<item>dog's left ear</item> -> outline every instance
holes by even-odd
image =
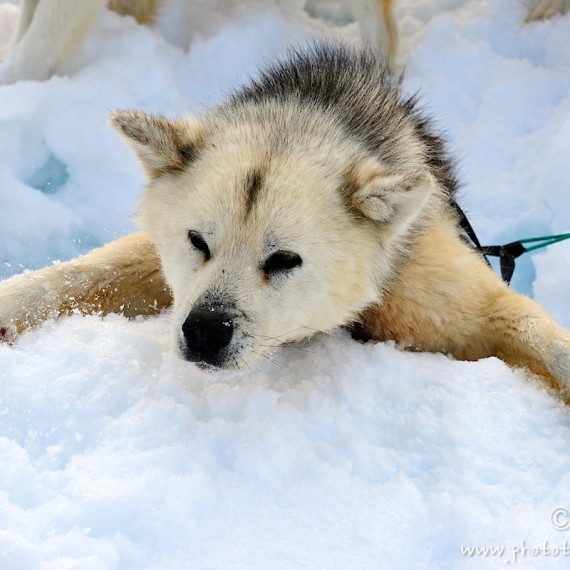
[[[377,222],[392,223],[411,221],[420,211],[429,197],[436,188],[437,184],[432,174],[426,169],[419,170],[411,173],[401,173],[388,171],[380,163],[373,159],[368,159],[355,165],[351,170],[346,178],[347,205],[367,218]]]
[[[149,115],[142,112],[122,110],[112,112],[110,119],[111,124],[125,137],[141,161],[149,178],[155,178],[169,171],[182,170],[191,164],[195,159],[202,140],[201,133],[201,127],[197,119],[190,116],[178,121],[172,121],[160,116]]]

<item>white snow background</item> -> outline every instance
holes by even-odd
[[[565,527],[570,519],[570,414],[550,392],[494,358],[466,364],[441,355],[404,353],[391,344],[358,344],[343,332],[280,351],[275,358],[237,377],[204,374],[176,357],[171,348],[165,316],[130,322],[121,317],[73,316],[24,335],[15,347],[0,346],[0,566],[1,570],[66,569],[391,569],[570,568],[570,532],[555,529],[551,519]],[[0,277],[76,255],[134,229],[130,220],[142,183],[141,167],[106,121],[110,109],[128,107],[175,116],[187,111],[197,113],[256,71],[256,67],[320,26],[352,38],[359,32],[346,9],[332,0],[201,1],[167,0],[159,22],[151,29],[107,11],[61,77],[0,87]],[[410,91],[418,88],[461,163],[463,203],[483,243],[502,243],[523,237],[570,231],[570,15],[524,26],[525,0],[397,0],[397,13]],[[570,241],[520,260],[513,286],[533,296],[562,323],[570,327]],[[13,26],[15,5],[0,3],[0,30]],[[468,555],[461,548],[488,546],[505,550]]]

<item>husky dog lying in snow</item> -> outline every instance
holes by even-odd
[[[37,80],[44,80],[54,73],[63,63],[69,59],[100,14],[107,5],[116,12],[133,16],[141,23],[151,23],[162,0],[21,0],[20,14],[15,34],[11,44],[11,69],[0,82],[9,83],[24,79]],[[359,22],[362,36],[365,43],[376,47],[389,58],[393,59],[396,53],[398,42],[398,33],[392,10],[393,0],[344,0]]]
[[[206,369],[244,369],[280,345],[343,326],[355,327],[360,337],[394,341],[407,348],[448,353],[459,359],[472,360],[495,355],[515,366],[523,366],[555,383],[567,396],[570,392],[570,335],[533,301],[511,290],[462,239],[454,204],[457,179],[443,143],[413,99],[402,96],[398,82],[373,55],[340,45],[325,43],[290,55],[200,118],[186,117],[175,121],[134,111],[115,111],[110,119],[140,159],[149,179],[137,215],[142,231],[117,240],[78,259],[16,276],[0,283],[0,334],[8,340],[52,315],[71,313],[116,312],[131,316],[155,313],[172,304],[173,339],[182,357]]]

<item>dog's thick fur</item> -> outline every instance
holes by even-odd
[[[399,84],[373,55],[338,45],[320,44],[279,63],[200,119],[189,117],[176,121],[129,111],[115,112],[111,120],[140,158],[149,180],[137,214],[143,232],[130,235],[76,260],[16,276],[0,284],[0,332],[7,340],[51,315],[72,312],[120,312],[130,316],[157,312],[172,303],[173,338],[182,356],[204,367],[234,369],[246,367],[279,345],[348,325],[361,337],[396,341],[404,347],[448,353],[469,360],[495,355],[516,366],[523,366],[556,384],[567,397],[570,392],[570,334],[555,323],[535,302],[510,290],[462,238],[453,203],[457,182],[443,143],[412,99],[401,96]]]

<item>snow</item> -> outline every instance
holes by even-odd
[[[569,567],[570,531],[554,528],[570,522],[570,415],[552,394],[494,358],[466,364],[441,355],[402,352],[391,344],[359,344],[342,332],[279,351],[274,358],[241,375],[209,375],[178,359],[171,349],[168,315],[129,322],[121,317],[71,316],[24,335],[15,347],[0,346],[0,569],[332,569],[560,568]],[[332,0],[168,2],[154,29],[139,26],[131,19],[106,12],[63,75],[42,83],[24,82],[0,88],[0,277],[71,257],[128,232],[142,180],[141,168],[106,122],[110,109],[127,106],[174,116],[187,111],[199,113],[253,73],[258,63],[279,54],[289,41],[301,42],[312,30],[329,26],[348,38],[358,33],[348,11]],[[463,203],[483,243],[501,243],[524,237],[570,231],[570,16],[524,26],[524,0],[398,0],[397,7],[409,91],[419,89],[461,162]],[[532,295],[562,323],[570,327],[570,241],[524,258],[517,265],[514,287]],[[0,30],[12,29],[14,4],[0,4]],[[504,547],[503,554],[462,554],[462,547]]]

